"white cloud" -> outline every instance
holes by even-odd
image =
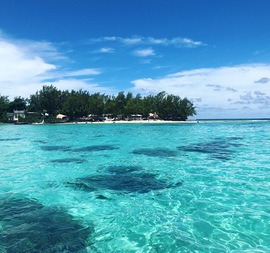
[[[46,82],[42,84],[45,85],[51,85],[51,84],[61,90],[78,90],[80,89],[89,91],[90,93],[94,93],[98,92],[108,94],[115,94],[116,92],[114,89],[107,87],[100,86],[100,85],[93,82],[92,81],[91,79],[77,79],[71,78],[69,79],[61,79],[56,81],[50,82]]]
[[[93,52],[97,53],[112,53],[116,50],[114,48],[106,47],[102,47],[104,48],[100,48],[100,49]]]
[[[24,52],[25,55],[37,55],[42,58],[46,59],[50,59],[50,61],[68,60],[68,58],[63,54],[58,51],[55,45],[54,46],[51,42],[41,41],[20,40],[14,41],[14,40],[9,42],[13,43]],[[62,43],[62,47],[64,44],[66,43]]]
[[[267,76],[270,72],[270,64],[252,64],[248,65],[243,65],[227,67],[211,68],[197,69],[179,72],[155,79],[150,78],[146,78],[135,80],[131,83],[134,85],[133,91],[146,95],[164,90],[169,93],[176,94],[193,100],[197,108],[198,113],[198,117],[220,118],[225,117],[245,117],[249,115],[256,117],[262,116],[263,117],[269,116],[270,102],[268,98],[270,95],[270,90],[267,84],[255,83],[255,81]],[[244,100],[248,98],[250,111],[243,108]],[[264,95],[260,95],[258,91]]]
[[[0,38],[0,86],[1,90],[6,86],[10,85],[15,82],[22,82],[31,80],[36,80],[40,79],[40,76],[51,71],[56,69],[55,65],[47,63],[40,57],[34,53],[30,54],[25,54],[26,48],[24,47],[20,47],[13,43],[8,41],[6,41]]]
[[[262,83],[262,84],[270,82],[270,78],[264,77],[259,80],[255,81],[255,83]]]
[[[147,49],[142,49],[134,51],[134,53],[136,56],[143,57],[154,56],[155,54],[154,50],[150,48],[145,48]]]
[[[118,37],[104,37],[100,39],[96,39],[97,41],[101,41],[105,40],[110,41],[114,41],[118,40]]]
[[[69,89],[69,87],[86,89],[96,87],[91,83],[93,82],[86,79],[82,80],[77,80],[77,83],[74,78],[71,83],[70,79],[66,81],[64,80],[71,77],[77,78],[102,74],[100,70],[93,68],[88,68],[68,71],[52,62],[57,61],[61,59],[61,63],[67,58],[54,47],[52,43],[44,42],[27,41],[17,40],[8,38],[0,33],[0,94],[7,96],[11,99],[16,96],[29,97],[30,94],[34,94],[37,90],[41,89],[43,85],[53,83],[53,80],[61,80],[61,84],[66,84],[67,86],[62,89]],[[58,84],[60,81],[56,81]]]
[[[75,71],[64,72],[62,75],[62,76],[67,77],[84,76],[94,75],[98,75],[102,72],[96,69],[88,68],[87,69],[83,69]],[[58,76],[60,76],[60,73],[58,73]]]
[[[143,42],[143,38],[137,37],[133,37],[131,38],[119,38],[122,43],[125,44],[129,45],[141,43]]]
[[[189,38],[178,37],[170,38],[172,39],[166,38],[159,38],[147,37],[137,36],[133,36],[131,37],[103,37],[96,39],[97,38],[88,40],[89,43],[106,42],[117,42],[127,46],[134,45],[142,44],[147,45],[154,45],[171,46],[180,47],[193,48],[201,46],[205,46],[208,45],[200,41],[196,41]]]
[[[149,37],[146,39],[147,43],[155,45],[155,44],[158,45],[163,45],[167,46],[169,44],[169,40],[165,38],[159,39],[151,37]]]
[[[89,42],[101,42],[106,41],[115,42],[119,42],[126,45],[131,45],[135,44],[142,43],[144,39],[145,38],[137,36],[122,38],[124,37],[119,37],[113,36],[111,37],[103,37],[96,39],[90,39]]]
[[[187,46],[188,47],[194,47],[206,45],[206,44],[203,43],[199,41],[194,41],[190,39],[186,38],[175,38],[174,41],[174,43],[179,45],[180,43],[180,45],[183,44]]]

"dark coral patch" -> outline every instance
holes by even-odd
[[[98,195],[97,194],[96,199],[105,200],[109,200],[111,199],[103,195]]]
[[[175,184],[170,184],[163,180],[157,179],[154,174],[146,173],[139,170],[142,168],[135,166],[128,167],[122,166],[115,166],[113,167],[109,167],[107,171],[111,174],[105,174],[85,177],[76,179],[74,182],[69,182],[66,184],[77,190],[82,190],[91,192],[102,189],[106,189],[116,191],[120,191],[124,193],[146,193],[151,191],[160,190],[173,187],[180,186],[182,182]]]
[[[20,138],[3,138],[5,139],[0,139],[0,141],[4,141],[2,142],[9,141],[17,141],[22,139]]]
[[[217,142],[209,142],[207,143],[203,143],[191,145],[190,146],[178,147],[179,150],[187,151],[191,152],[208,153],[213,154],[217,153],[222,154],[222,153],[226,154],[230,152],[228,151],[229,145]]]
[[[41,150],[42,149],[46,151],[68,151],[70,150],[70,146],[41,146]]]
[[[73,185],[76,189],[82,189],[88,191],[92,191],[100,189],[107,189],[117,191],[121,191],[129,193],[137,192],[138,193],[146,193],[153,190],[161,190],[167,188],[167,182],[156,179],[154,175],[143,173],[138,174],[134,174],[112,175],[103,175],[91,176],[78,179],[76,181]]]
[[[66,252],[86,252],[87,242],[88,238],[93,231],[93,228],[85,228],[76,221],[73,220],[71,215],[70,215],[60,208],[54,207],[46,207],[33,200],[26,199],[5,198],[7,199],[0,199],[0,219],[2,224],[0,240],[1,250],[12,253],[19,252],[27,252],[36,253],[41,252],[45,253]]]
[[[225,139],[220,138],[213,141],[195,144],[190,145],[186,146],[182,146],[178,147],[178,150],[189,152],[193,152],[210,154],[212,158],[216,159],[225,160],[230,160],[233,150],[230,149],[233,147],[237,147],[241,146],[241,144],[233,142],[231,142],[239,139],[237,138],[223,138]]]
[[[114,150],[119,148],[113,145],[91,145],[93,146],[88,146],[81,148],[73,149],[74,152],[88,152],[99,151]]]
[[[136,149],[131,152],[134,154],[143,155],[155,157],[173,157],[177,155],[177,153],[176,151],[165,148],[139,148],[141,149]]]
[[[64,158],[62,159],[57,159],[51,160],[51,162],[56,163],[83,163],[87,160],[79,158]]]
[[[88,183],[83,179],[76,179],[75,182],[66,182],[65,185],[71,187],[75,190],[81,190],[87,192],[93,192],[97,190],[97,189],[93,187],[90,183]]]
[[[137,172],[142,170],[142,167],[138,166],[109,166],[107,169],[108,172],[114,174],[120,174],[133,172]]]
[[[43,144],[47,144],[47,141],[40,140],[36,140],[33,142]]]

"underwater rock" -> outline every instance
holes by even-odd
[[[177,153],[176,151],[165,148],[139,148],[141,149],[136,149],[132,151],[133,154],[146,155],[146,156],[159,157],[173,157],[177,155]]]
[[[70,146],[41,146],[41,150],[42,149],[46,151],[68,151],[70,150]]]
[[[82,190],[91,192],[94,191],[108,189],[106,190],[120,191],[124,193],[146,193],[154,190],[161,190],[173,187],[181,186],[182,182],[172,185],[163,180],[157,179],[155,175],[139,171],[140,167],[133,166],[129,167],[121,166],[108,167],[108,171],[111,174],[104,174],[79,178],[76,179],[75,182],[68,182],[67,185],[77,190]]]
[[[31,199],[23,199],[8,198],[4,199],[0,199],[0,210],[1,230],[0,240],[1,250],[5,250],[3,252],[13,253],[22,252],[36,253],[79,252],[86,252],[87,240],[93,231],[93,228],[85,228],[76,221],[71,218],[73,217],[64,211],[64,210],[57,207],[46,207]]]
[[[34,140],[35,143],[46,144],[49,142],[42,140]]]
[[[226,137],[226,139],[230,141],[233,140],[241,140],[245,139],[242,137],[233,136],[229,137]]]
[[[98,195],[97,194],[96,199],[107,200],[111,199],[103,195]]]
[[[142,167],[138,166],[109,166],[107,169],[108,172],[114,174],[120,174],[133,172],[137,172],[142,170]]]
[[[93,187],[89,184],[86,182],[85,182],[81,179],[76,179],[75,182],[66,182],[65,185],[71,187],[76,190],[82,190],[88,192],[93,192],[97,190],[97,189]]]
[[[88,191],[94,191],[100,189],[107,189],[117,191],[121,191],[129,193],[135,192],[142,193],[146,193],[152,190],[159,190],[167,188],[166,182],[157,179],[152,175],[139,173],[141,174],[123,175],[102,175],[92,176],[81,178],[76,180],[76,182],[72,184],[75,189],[82,189]]]
[[[232,142],[230,141],[237,140],[240,138],[232,137],[228,137],[230,138],[219,138],[214,141],[207,142],[194,144],[186,146],[183,146],[177,147],[179,151],[194,152],[210,154],[212,158],[216,159],[225,160],[230,160],[233,152],[230,148],[234,147],[238,147],[242,145],[241,144]]]
[[[191,145],[190,146],[178,147],[179,151],[180,150],[191,152],[207,153],[211,154],[220,153],[231,153],[227,150],[229,147],[230,146],[223,144],[221,144],[217,142],[211,142],[207,143],[203,143]]]
[[[51,160],[51,162],[56,163],[83,163],[87,160],[79,158],[63,158],[61,159],[57,159]]]
[[[99,135],[95,135],[94,138],[98,138],[105,137],[107,135],[100,134]]]
[[[7,138],[5,139],[0,139],[0,141],[4,141],[2,142],[7,141],[17,141],[22,139],[20,138]]]
[[[94,145],[90,146],[87,146],[82,148],[74,149],[71,151],[78,152],[88,152],[99,151],[112,150],[119,149],[119,148],[113,145]]]

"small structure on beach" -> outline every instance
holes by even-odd
[[[132,114],[130,119],[133,120],[143,120],[142,115],[140,114]]]
[[[63,123],[68,121],[69,119],[67,115],[62,114],[58,114],[56,117],[56,118],[58,122],[62,122]]]
[[[13,112],[8,112],[6,115],[9,123],[19,123],[17,122],[26,123],[31,123],[40,121],[45,116],[41,113],[37,112],[28,112],[25,110],[13,110]]]
[[[18,122],[20,118],[25,118],[26,116],[26,111],[24,110],[13,110],[13,113],[7,113],[7,117],[9,121]]]
[[[157,113],[155,112],[153,113],[149,113],[148,119],[159,119],[159,117]]]
[[[55,117],[58,119],[68,119],[68,116],[61,114],[59,114]]]

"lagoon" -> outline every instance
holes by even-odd
[[[215,121],[199,124],[83,124],[51,125],[0,125],[0,252],[165,252],[269,252],[270,244],[270,172],[269,158],[270,150],[270,121]]]

